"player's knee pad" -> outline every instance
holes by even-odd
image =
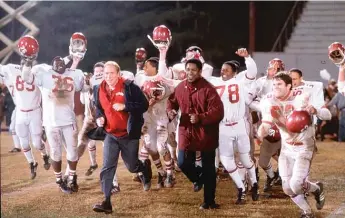
[[[248,169],[252,168],[254,165],[253,161],[252,160],[249,153],[245,153],[243,154],[238,154],[240,155],[240,159],[244,167]]]
[[[220,155],[220,160],[226,170],[230,173],[234,172],[237,168],[237,166],[235,162],[235,160],[233,156],[224,156]]]
[[[159,153],[158,152],[157,145],[149,143],[144,143],[144,150],[145,148],[147,152],[152,155],[153,154]]]
[[[33,145],[36,149],[41,150],[45,148],[44,144],[42,143],[41,136],[40,134],[34,134],[36,135],[31,135],[31,140]]]
[[[67,153],[66,157],[68,161],[74,162],[78,160],[78,151],[77,147],[67,147]]]
[[[292,177],[290,181],[290,185],[291,189],[293,192],[293,193],[297,195],[305,193],[304,192],[304,180],[302,179]]]
[[[88,143],[88,148],[89,150],[93,150],[96,149],[96,141],[92,140],[91,139]]]
[[[292,190],[290,186],[290,185],[289,181],[282,178],[282,188],[285,194],[291,196],[295,195],[295,194]]]
[[[50,157],[53,161],[57,162],[61,161],[62,157],[62,154],[61,147],[51,147],[50,150]]]

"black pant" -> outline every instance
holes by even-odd
[[[202,169],[200,177],[198,173],[195,165],[195,161],[196,153],[192,151],[187,151],[179,150],[178,159],[178,164],[183,173],[184,173],[191,182],[200,182],[204,184],[204,203],[209,204],[215,204],[214,198],[215,200],[216,182],[215,158],[215,150],[205,152],[201,152],[202,164]]]
[[[107,133],[104,141],[103,156],[103,166],[100,175],[102,187],[102,190],[106,198],[110,198],[112,186],[113,178],[116,172],[120,152],[121,150],[121,155],[124,162],[128,170],[132,173],[144,172],[143,173],[146,179],[147,177],[147,170],[145,165],[138,159],[139,139],[130,139],[126,136],[121,138],[117,138]]]

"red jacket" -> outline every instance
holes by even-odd
[[[193,151],[206,151],[213,150],[218,147],[219,139],[219,124],[224,115],[224,109],[223,104],[215,88],[208,82],[203,77],[192,83],[190,83],[185,80],[180,83],[176,88],[174,93],[169,97],[167,109],[168,112],[172,110],[181,111],[181,113],[178,136],[179,145],[179,149]],[[195,124],[191,124],[189,114],[194,113],[198,114],[199,122]]]

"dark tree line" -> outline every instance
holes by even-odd
[[[206,61],[218,68],[225,60],[236,59],[243,63],[242,59],[237,57],[234,53],[239,47],[248,47],[249,2],[243,2],[79,2],[52,2],[43,1],[24,15],[31,20],[41,29],[37,38],[40,44],[40,50],[38,61],[48,63],[57,55],[64,56],[68,54],[69,39],[73,32],[79,31],[84,33],[88,40],[88,50],[85,58],[81,63],[81,68],[85,71],[90,71],[94,63],[101,60],[117,60],[123,69],[135,71],[134,54],[136,47],[144,47],[148,50],[149,56],[158,56],[158,52],[147,38],[147,34],[151,35],[154,27],[161,24],[168,26],[172,32],[173,38],[168,54],[168,63],[171,65],[181,60],[186,48],[192,45],[198,45],[203,49]],[[293,3],[275,2],[257,2],[257,21],[256,42],[258,50],[266,51],[270,49]],[[26,30],[16,21],[1,30],[10,35],[19,36]],[[8,2],[17,7],[23,3],[17,2]],[[16,56],[11,61],[18,61]]]

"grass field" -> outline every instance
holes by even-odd
[[[271,197],[260,196],[260,201],[252,202],[251,198],[247,195],[247,204],[239,206],[234,204],[236,195],[236,188],[230,180],[220,181],[217,185],[216,202],[221,205],[221,209],[213,211],[201,211],[197,208],[202,202],[202,192],[194,193],[192,189],[192,185],[181,173],[176,175],[177,183],[175,188],[156,190],[156,177],[153,178],[152,190],[144,192],[140,184],[132,181],[132,176],[126,169],[122,162],[119,164],[118,173],[121,188],[121,192],[112,197],[113,211],[112,215],[98,214],[92,211],[92,205],[101,201],[103,196],[100,190],[99,175],[99,168],[89,177],[83,176],[89,165],[87,150],[78,165],[78,182],[80,187],[79,192],[71,195],[63,194],[56,185],[52,169],[45,171],[43,167],[43,161],[38,152],[34,151],[36,159],[40,163],[35,180],[30,180],[30,173],[28,165],[22,153],[11,154],[7,152],[12,148],[12,140],[8,132],[2,132],[1,138],[1,217],[108,217],[112,216],[121,217],[242,217],[299,217],[299,210],[282,191],[280,187],[276,187]],[[320,180],[324,183],[326,192],[326,203],[322,211],[316,211],[315,202],[312,195],[308,198],[317,217],[326,217],[339,208],[345,201],[345,143],[327,142],[318,142],[319,151],[313,161],[310,180]],[[98,143],[97,158],[100,168],[102,164],[102,146]],[[264,172],[260,169],[260,194],[265,180]],[[337,217],[345,217],[344,214]]]

